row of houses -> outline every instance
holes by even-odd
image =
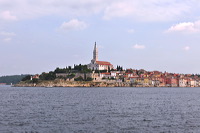
[[[149,72],[142,69],[140,70],[126,69],[128,70],[122,71],[114,71],[102,73],[99,74],[99,78],[93,78],[96,79],[101,79],[109,81],[110,80],[114,80],[118,82],[128,82],[134,85],[146,86],[165,87],[200,87],[200,79],[198,75],[184,74],[177,74],[164,72],[164,73],[157,71],[155,71]]]
[[[97,72],[93,71],[92,73],[56,73],[56,77],[58,78],[62,78],[62,77],[67,80],[74,81],[75,78],[82,77],[83,79],[92,78],[93,80],[93,82],[126,82],[132,84],[130,85],[149,87],[200,87],[200,75],[184,74],[179,74],[164,72],[164,73],[157,71],[145,71],[144,69],[138,70],[130,69],[126,69],[128,70],[119,71],[115,70],[107,72]],[[33,75],[35,76],[31,76],[31,80],[35,78],[39,79],[39,75]]]

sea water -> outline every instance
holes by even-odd
[[[20,87],[0,86],[0,133],[71,133],[75,132],[86,133],[122,132],[127,133],[148,133],[173,132],[177,133],[184,132],[186,133],[191,132],[200,132],[200,88],[74,88],[60,88]]]

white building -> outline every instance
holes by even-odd
[[[111,69],[109,70],[113,69],[113,65],[109,62],[105,61],[98,61],[98,50],[96,45],[96,41],[95,44],[93,52],[93,59],[92,59],[90,64],[88,64],[88,68],[92,70],[108,70]]]
[[[179,87],[187,87],[187,80],[183,78],[180,78],[179,81]]]

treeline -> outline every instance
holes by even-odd
[[[27,76],[28,75],[13,75],[9,76],[4,76],[0,77],[0,83],[5,83],[9,85],[12,83],[13,84],[19,83],[23,78]]]
[[[80,65],[74,65],[73,69],[71,66],[69,66],[65,68],[59,68],[59,67],[54,70],[55,73],[78,73],[76,72],[83,73],[89,73],[92,71],[86,67],[88,66],[86,65],[78,64]]]
[[[53,71],[47,72],[49,73],[43,72],[44,73],[40,74],[39,79],[34,79],[30,82],[36,83],[40,80],[55,80],[56,78],[56,73],[65,73],[69,75],[65,78],[67,78],[71,79],[75,77],[75,73],[82,73],[87,74],[85,73],[89,73],[93,72],[91,70],[87,68],[87,65],[81,65],[83,64],[76,65],[74,64],[73,68],[72,66],[68,66],[64,68],[60,68],[58,67]],[[25,77],[20,80],[22,81],[30,81],[32,75],[29,75],[25,76]],[[81,79],[80,77],[74,80],[81,81],[91,81],[91,79],[90,78],[86,79]]]

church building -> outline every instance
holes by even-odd
[[[109,62],[105,61],[98,61],[98,51],[97,46],[95,41],[95,44],[93,52],[93,59],[92,59],[90,64],[88,64],[88,68],[92,70],[108,70],[111,69],[109,70],[113,69],[113,65]]]

